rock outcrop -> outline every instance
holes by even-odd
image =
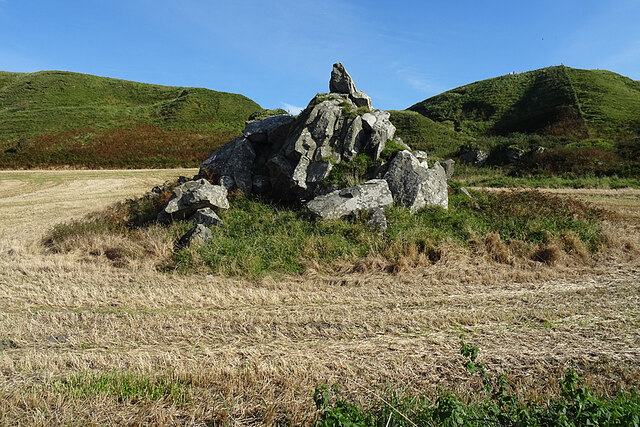
[[[412,213],[427,205],[448,206],[447,186],[445,169],[436,162],[431,169],[427,163],[427,153],[419,152],[412,154],[410,148],[395,136],[396,127],[390,122],[390,112],[373,109],[370,97],[357,89],[354,81],[341,63],[333,65],[328,93],[317,94],[297,117],[284,114],[248,121],[242,135],[216,150],[202,163],[199,173],[194,180],[182,183],[174,189],[174,195],[159,216],[159,220],[189,219],[197,225],[180,239],[180,245],[188,245],[194,239],[207,240],[212,226],[220,225],[219,210],[228,208],[227,192],[239,190],[246,196],[257,193],[261,198],[303,204],[317,218],[343,218],[366,213],[370,228],[383,233],[387,226],[383,208],[394,203],[409,208]],[[380,158],[389,141],[406,150]],[[364,170],[360,170],[347,180],[343,174],[354,164],[364,164]],[[343,173],[342,180],[335,178]]]

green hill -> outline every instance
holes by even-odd
[[[523,73],[506,75],[473,83],[453,89],[418,103],[408,108],[438,122],[445,124],[454,130],[474,137],[528,133],[566,137],[575,140],[594,138],[627,139],[640,133],[640,83],[609,71],[572,69],[563,65]]]
[[[408,110],[418,113],[455,133],[458,137],[447,136],[449,151],[441,147],[442,155],[457,155],[461,146],[484,149],[490,153],[488,164],[501,165],[508,161],[507,153],[514,150],[528,151],[543,147],[548,150],[524,157],[512,173],[540,175],[585,176],[611,176],[634,177],[640,173],[640,83],[610,71],[573,69],[562,65],[523,73],[506,75],[473,83],[453,89],[413,105]]]
[[[137,167],[196,166],[214,149],[241,132],[245,121],[251,114],[262,110],[260,106],[244,96],[198,88],[172,87],[146,84],[76,73],[55,71],[44,71],[33,73],[16,73],[0,72],[0,168],[69,165],[100,167]]]

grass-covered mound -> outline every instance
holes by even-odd
[[[262,111],[259,105],[242,95],[214,91],[206,89],[162,86],[61,71],[43,71],[34,73],[0,73],[0,167],[7,168],[66,165],[89,167],[160,167],[197,166],[210,152],[241,132],[249,115]]]
[[[154,223],[155,216],[171,194],[167,191],[159,196],[148,196],[121,204],[82,220],[56,227],[44,241],[51,250],[59,252],[82,252],[96,259],[106,258],[116,265],[128,265],[140,259],[155,259],[157,268],[177,269],[184,272],[202,270],[216,274],[258,277],[265,275],[299,273],[309,269],[330,271],[334,269],[374,269],[392,271],[438,262],[451,247],[463,247],[479,256],[485,255],[500,263],[539,262],[553,264],[568,254],[585,260],[606,242],[600,221],[608,214],[577,201],[534,192],[474,193],[473,200],[458,194],[450,194],[448,211],[438,207],[428,207],[412,215],[405,208],[391,207],[386,210],[389,226],[385,234],[369,230],[366,216],[350,220],[312,220],[305,211],[239,197],[233,199],[229,210],[221,212],[222,226],[212,228],[213,238],[201,247],[172,251],[175,240],[193,225],[187,221],[175,222],[168,229]]]

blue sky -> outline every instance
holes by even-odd
[[[304,107],[317,92],[326,92],[332,63],[342,61],[359,88],[373,97],[374,108],[401,109],[451,88],[482,79],[559,64],[579,68],[608,69],[640,81],[640,0],[469,1],[287,0],[258,1],[240,0],[39,0],[0,0],[0,70],[11,71],[66,70],[158,84],[201,87],[244,94],[268,109]]]

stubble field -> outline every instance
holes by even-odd
[[[618,212],[620,219],[608,224],[611,249],[584,263],[560,262],[555,265],[504,265],[453,247],[435,265],[394,274],[373,272],[336,274],[307,273],[297,276],[252,280],[156,272],[144,265],[122,268],[72,255],[47,253],[39,241],[50,227],[134,195],[141,195],[155,185],[179,175],[193,175],[194,170],[153,170],[149,171],[50,171],[0,172],[0,425],[182,424],[193,425],[309,424],[314,418],[313,390],[320,384],[339,384],[344,394],[366,405],[384,397],[388,390],[435,393],[438,388],[464,393],[482,386],[465,371],[459,351],[460,337],[480,348],[480,358],[492,371],[505,372],[519,393],[539,400],[557,392],[556,379],[572,366],[598,391],[609,392],[640,383],[640,190],[561,190],[566,193]]]

